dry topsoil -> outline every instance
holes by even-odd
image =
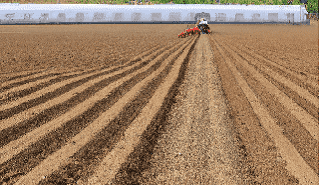
[[[226,56],[232,60],[244,79],[260,101],[283,130],[283,134],[292,144],[310,168],[319,176],[319,143],[295,117],[256,79],[251,75],[252,71],[240,65],[245,60],[276,87],[294,101],[312,117],[318,120],[318,109],[310,100],[304,100],[305,95],[318,99],[319,52],[319,31],[318,22],[307,26],[289,25],[211,25],[212,35],[208,36],[201,35],[191,49],[191,54],[185,59],[181,73],[162,109],[161,113],[141,138],[141,142],[122,167],[113,182],[119,184],[299,184],[298,180],[285,169],[286,163],[279,154],[274,142],[262,126],[242,90],[228,68],[215,43],[226,49]],[[101,73],[81,79],[87,72],[80,73],[78,81],[40,97],[19,105],[11,110],[1,110],[1,120],[11,118],[23,111],[27,111],[38,105],[60,96],[89,81],[108,74],[108,66],[122,64],[153,47],[159,46],[176,45],[182,41],[176,35],[186,28],[184,25],[26,25],[24,26],[0,26],[0,80],[5,83],[9,80],[16,82],[2,87],[1,92],[43,79],[54,77],[58,74],[44,75],[32,80],[24,77],[45,69],[57,69],[54,73],[62,73],[66,71],[100,69]],[[94,107],[44,138],[1,165],[6,170],[0,172],[1,183],[14,183],[50,154],[59,149],[62,144],[73,135],[82,129],[124,94],[135,84],[150,74],[153,69],[145,73],[138,75],[112,92],[112,103],[105,99],[97,103]],[[50,109],[61,112],[68,111],[110,83],[123,78],[150,62],[148,61],[129,71],[104,80],[80,92],[71,99],[23,121],[16,126],[7,127],[1,134],[12,134],[0,145],[5,146],[27,133],[60,115],[50,115]],[[101,153],[92,151],[93,155],[85,156],[86,162],[77,161],[64,167],[47,178],[41,183],[74,184],[81,177],[74,171],[83,170],[93,164],[97,164]],[[113,135],[113,128],[122,127],[120,131],[124,130],[136,116],[132,111],[144,107],[155,88],[151,87],[140,92],[137,101],[132,101],[120,114],[124,119],[127,113],[131,117],[122,124],[116,121],[106,130],[108,135]],[[4,102],[17,102],[14,97],[23,98],[36,91],[64,80],[61,78],[40,86],[34,90],[14,94],[12,98],[4,98]],[[297,94],[297,90],[285,84],[270,74],[276,72],[310,93]],[[98,138],[89,144],[98,147],[100,143]],[[49,142],[53,144],[42,150],[42,143]],[[163,76],[154,79],[157,87]],[[72,75],[64,79],[77,78],[78,75]],[[82,158],[82,154],[77,154],[73,157]],[[262,58],[266,64],[258,64]],[[20,166],[14,163],[19,158]],[[241,56],[234,59],[234,54]],[[219,171],[212,169],[219,166]],[[131,65],[140,61],[132,61]],[[23,77],[25,81],[17,81]],[[118,142],[110,140],[110,144]],[[170,49],[170,53],[176,50]]]

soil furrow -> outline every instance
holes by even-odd
[[[117,71],[116,74],[110,74],[109,78],[98,82],[94,85],[88,88],[84,91],[80,93],[75,96],[70,100],[64,103],[62,103],[52,108],[47,109],[39,115],[27,121],[17,125],[18,126],[13,126],[4,130],[0,132],[1,139],[0,146],[2,146],[10,142],[10,141],[18,139],[19,137],[48,122],[53,123],[58,123],[62,124],[62,121],[56,121],[57,119],[50,121],[54,118],[59,116],[62,117],[61,115],[69,111],[73,107],[80,103],[83,105],[84,106],[78,106],[72,110],[81,110],[85,111],[87,107],[90,108],[90,105],[94,104],[96,100],[85,100],[87,99],[98,91],[102,89],[111,83],[129,74],[131,75],[123,79],[127,79],[133,76],[142,70],[146,70],[148,68],[156,61],[162,58],[169,51],[163,53],[159,56],[157,56],[156,60],[150,64],[148,64],[150,60],[142,62],[140,65],[126,71],[125,69],[121,71]],[[49,126],[54,127],[54,124],[45,124]],[[64,117],[65,118],[70,119],[72,116]],[[16,152],[19,152],[17,148],[14,148]],[[175,45],[174,45],[174,48],[180,47]],[[95,96],[95,99],[99,99],[99,97]],[[77,112],[71,114],[77,115]],[[19,142],[25,145],[25,142]],[[37,138],[42,135],[38,134]],[[141,68],[146,65],[148,65],[142,69]],[[50,132],[49,128],[46,132]],[[29,136],[33,136],[33,134],[29,134]],[[33,141],[37,140],[33,137]],[[2,158],[3,162],[6,158]],[[110,91],[112,89],[106,88]],[[40,133],[38,132],[31,132],[33,133]],[[28,139],[26,135],[24,137]],[[8,152],[6,149],[4,152]],[[86,101],[83,103],[80,102]],[[136,72],[136,70],[140,70]],[[122,73],[120,72],[125,71]],[[81,107],[78,109],[76,108]]]
[[[16,91],[18,92],[15,92],[11,94],[5,98],[1,100],[0,99],[0,104],[15,100],[28,95],[35,92],[40,90],[51,85],[62,81],[68,79],[66,78],[58,78],[56,79],[51,81],[43,79],[43,81],[50,81],[46,83],[42,83],[44,84],[36,83],[34,84],[41,84],[39,85],[32,88],[33,84],[26,84],[25,86],[21,86],[15,88],[18,89],[14,91]],[[99,70],[104,70],[108,68],[112,68],[109,66],[120,66],[115,64],[114,64],[112,65],[106,65],[105,67],[82,71],[83,72],[75,71],[71,72],[67,72],[67,74],[74,74],[81,73],[81,75]],[[137,56],[133,61],[137,60],[151,54],[152,52],[153,51],[159,48],[158,46],[152,48],[147,51],[142,53],[142,54]],[[59,74],[64,74],[64,76],[66,76],[66,72],[62,72]],[[121,65],[127,64],[130,62],[127,62]],[[69,78],[70,78],[75,76],[69,76]],[[3,94],[0,94],[0,98],[1,96]],[[25,90],[21,90],[22,89],[26,89]]]
[[[292,144],[296,149],[307,164],[314,170],[316,174],[319,174],[318,165],[319,159],[318,155],[319,147],[319,143],[317,137],[314,137],[312,134],[304,124],[297,116],[293,114],[291,108],[281,102],[277,101],[280,99],[273,93],[276,91],[272,91],[265,89],[268,88],[267,83],[259,81],[253,74],[247,66],[243,66],[236,64],[237,67],[242,74],[245,78],[252,90],[265,106],[271,116],[276,119],[276,124],[283,129],[283,134]],[[315,131],[314,130],[314,134],[319,132]],[[316,126],[316,124],[313,125]]]
[[[176,60],[174,61],[174,65],[169,73],[169,69],[163,74],[162,72],[160,76],[163,76],[163,82],[161,77],[158,78],[161,80],[156,80],[157,84],[161,84],[156,86],[150,86],[150,88],[142,90],[142,95],[137,96],[143,98],[147,94],[143,92],[149,92],[153,90],[148,96],[148,104],[141,106],[140,109],[143,108],[141,112],[134,120],[130,125],[129,128],[122,132],[122,138],[110,152],[105,153],[106,157],[104,157],[102,161],[98,167],[94,171],[95,173],[91,176],[86,184],[94,185],[99,184],[112,184],[112,181],[123,163],[127,160],[128,156],[133,152],[134,148],[138,145],[140,140],[139,138],[150,124],[155,116],[159,111],[164,101],[173,85],[176,81],[180,73],[181,68],[183,63],[187,56],[191,52],[190,48],[192,47],[193,41],[187,48],[183,50],[183,54]],[[166,76],[167,72],[169,74]]]
[[[78,82],[81,82],[81,80],[86,80],[91,78],[92,77],[97,76],[102,73],[100,71],[98,72],[92,72],[86,73],[83,75],[76,76],[74,77],[68,78],[67,77],[65,81],[58,81],[58,83],[53,84],[49,86],[44,89],[42,89],[22,98],[19,99],[13,102],[11,102],[5,105],[2,105],[0,106],[1,114],[0,116],[2,116],[1,119],[5,118],[2,115],[5,115],[2,113],[5,113],[4,110],[11,112],[10,110],[14,109],[15,107],[18,108],[22,106],[23,105],[28,105],[28,102],[36,100],[38,97],[38,99],[51,93],[51,94],[59,89],[60,89],[65,86],[71,85]],[[15,113],[18,113],[13,111],[12,113],[17,114]],[[59,80],[61,79],[59,78],[58,78]],[[109,72],[108,70],[107,73]]]
[[[168,122],[166,130],[157,141],[157,144],[151,152],[151,160],[146,162],[140,166],[144,167],[148,166],[148,169],[140,172],[133,169],[139,169],[139,166],[133,163],[137,159],[131,159],[130,166],[126,163],[129,169],[118,174],[116,184],[135,184],[158,185],[189,185],[198,184],[202,185],[223,184],[235,184],[240,177],[234,167],[234,161],[233,156],[237,156],[231,137],[228,130],[231,123],[227,119],[223,102],[224,98],[219,95],[219,82],[215,76],[214,61],[211,62],[212,55],[205,35],[201,35],[199,40],[195,46],[184,81],[177,97],[179,103],[174,103],[173,112],[167,112],[169,119],[160,125]],[[95,184],[111,184],[107,182],[99,182]],[[104,169],[109,169],[111,163],[106,165]],[[111,176],[105,175],[102,180]],[[180,102],[182,104],[177,107]],[[104,172],[98,170],[99,173]],[[213,91],[212,86],[215,87]],[[214,97],[216,99],[209,99]]]
[[[5,93],[6,91],[10,91],[10,89],[15,88],[22,85],[27,84],[33,85],[31,84],[34,83],[40,80],[42,80],[46,78],[49,79],[52,77],[57,76],[63,74],[61,73],[46,73],[41,76],[33,78],[29,78],[23,81],[15,82],[17,83],[12,83],[6,86],[2,86],[0,89],[0,93]]]
[[[75,77],[72,75],[84,74],[81,72],[76,72],[74,73],[65,74],[59,73],[53,74],[51,77],[51,75],[45,78],[38,80],[34,82],[29,82],[21,85],[17,87],[11,88],[1,93],[0,94],[0,99],[1,97],[0,104],[6,103],[13,100],[17,100],[17,99],[37,91],[44,87],[46,87],[59,81],[56,80],[63,80],[62,76],[63,77]]]
[[[257,61],[253,58],[238,50],[234,47],[227,45],[224,42],[224,45],[229,46],[227,47],[232,48],[233,51],[237,51],[237,54],[245,60],[251,65],[261,74],[268,80],[274,84],[280,91],[284,92],[287,96],[293,100],[301,107],[311,115],[318,120],[319,120],[319,101],[318,97],[317,97],[312,94],[311,94],[305,89],[291,81],[291,80],[284,77],[278,74],[271,69],[270,69],[263,64],[261,63],[257,64]]]
[[[239,49],[241,48],[242,52],[240,53],[244,52],[249,54],[253,57],[260,60],[256,60],[259,61],[264,61],[268,63],[271,67],[276,68],[285,73],[282,74],[285,74],[293,79],[299,80],[298,81],[302,84],[303,84],[307,87],[309,87],[309,89],[316,90],[317,92],[315,96],[319,96],[319,83],[318,79],[320,78],[315,78],[315,76],[311,74],[306,74],[302,72],[298,72],[290,70],[262,56],[257,53],[253,52],[254,50],[250,49],[252,50],[242,47],[236,47]]]
[[[319,145],[318,141],[314,139],[301,123],[289,112],[285,108],[285,107],[278,102],[275,96],[274,96],[264,89],[263,85],[262,85],[251,77],[249,73],[244,71],[245,72],[241,72],[244,77],[251,88],[256,94],[256,96],[261,102],[270,115],[274,118],[276,124],[281,127],[283,131],[283,135],[289,140],[307,164],[314,170],[316,174],[319,174],[318,164],[319,160],[318,151],[319,153]]]
[[[67,124],[62,121],[55,123],[57,124],[51,123],[53,124],[47,123],[48,127],[51,128],[58,124],[60,125],[64,124],[64,127],[58,129],[50,134],[45,138],[39,141],[28,149],[24,150],[8,162],[3,164],[7,165],[15,162],[19,162],[28,161],[31,165],[25,164],[17,171],[27,170],[26,165],[27,167],[31,166],[31,168],[38,164],[33,165],[33,164],[37,158],[43,159],[51,153],[60,148],[60,147],[70,135],[75,135],[76,131],[80,131],[82,129],[80,125],[83,124],[84,126],[88,124],[88,121],[82,119],[86,116],[88,120],[96,118],[98,113],[103,112],[98,110],[103,108],[107,109],[112,105],[115,100],[113,94],[116,95],[120,96],[133,86],[135,82],[141,80],[142,77],[139,78],[138,75],[125,83],[127,85],[121,85],[121,82],[116,82],[111,86],[105,88],[103,92],[109,92],[109,97],[101,101],[95,105],[94,109],[91,109],[85,113],[68,122]],[[6,148],[2,153],[8,152],[8,150],[12,153],[18,150],[22,150],[24,145],[28,145],[28,141],[20,143],[23,146],[17,146],[18,149]],[[93,99],[92,101],[88,100],[87,102],[79,106],[78,110],[83,107],[85,107],[89,104],[93,105],[95,102]],[[9,181],[11,175],[13,175],[12,171],[7,170],[9,173],[6,178],[2,179]],[[152,67],[148,71],[139,75],[141,76],[146,76],[146,73],[152,73]],[[38,139],[41,132],[33,131]],[[96,99],[101,99],[105,96],[101,95],[97,95]],[[161,60],[153,66],[153,68],[157,65],[161,64]],[[114,87],[121,86],[115,90],[113,90],[112,86]],[[32,135],[29,135],[31,140],[35,140]],[[6,166],[8,169],[12,168],[12,166]],[[42,153],[38,154],[40,148]],[[13,172],[17,172],[15,170],[17,169],[13,168]],[[65,119],[70,120],[70,116]],[[46,128],[43,132],[47,133]],[[1,160],[4,158],[9,158],[4,156]],[[69,132],[65,130],[70,129]],[[10,156],[13,154],[6,154]],[[30,157],[29,154],[33,154]],[[123,81],[122,79],[119,81]],[[129,78],[122,78],[127,79]],[[77,115],[77,113],[74,114]]]
[[[21,103],[26,102],[41,97],[41,93],[46,94],[49,90],[45,91],[44,89],[52,87],[53,91],[55,87],[56,89],[61,88],[59,86],[64,86],[65,82],[63,81],[72,81],[72,79],[78,79],[82,77],[80,76],[90,76],[91,73],[98,73],[94,70],[91,70],[86,72],[74,73],[73,75],[65,76],[59,76],[47,82],[38,85],[34,87],[29,87],[24,90],[19,91],[14,93],[8,97],[0,101],[0,108],[1,110],[1,106],[3,110],[13,108],[11,107],[18,106],[20,102]]]
[[[40,90],[44,87],[46,87],[55,83],[57,83],[65,79],[59,80],[61,79],[57,79],[54,81],[48,82],[47,84],[33,88],[33,90],[31,87],[31,90],[23,91],[20,93],[17,94],[20,96],[20,97],[28,95],[36,91]],[[120,65],[121,68],[132,65],[134,62],[134,61],[138,61],[141,59],[139,58],[135,58],[136,60],[130,62],[132,63],[128,64],[126,63]],[[144,57],[146,55],[150,54],[150,51],[154,51],[152,50],[158,47],[154,47],[146,52],[141,56],[139,57]],[[91,72],[95,72],[97,69],[94,70],[86,71],[85,70],[83,74],[87,74]],[[26,99],[20,99],[20,102],[25,100],[29,100],[34,98],[31,96]],[[109,66],[105,66],[104,68],[100,68],[100,70],[102,70],[106,71],[106,68],[107,70]],[[13,103],[15,102],[8,104],[9,106],[15,104],[15,105],[19,105],[19,103]],[[62,85],[53,85],[53,88],[57,88]],[[113,65],[114,67],[109,69],[114,69],[118,66],[117,65]],[[42,94],[46,93],[47,92],[43,92]],[[16,98],[11,98],[14,99],[18,99]],[[96,72],[99,73],[99,72],[100,71]]]
[[[1,84],[4,82],[13,81],[13,80],[17,81],[15,80],[19,78],[28,79],[24,77],[28,77],[42,72],[46,70],[35,70],[33,71],[25,71],[13,73],[9,73],[7,74],[5,73],[0,75],[1,77],[1,81],[0,79]],[[5,86],[8,84],[3,85]]]
[[[283,129],[283,134],[292,144],[296,149],[300,155],[309,166],[314,170],[316,174],[319,174],[318,166],[319,158],[318,154],[319,150],[319,145],[318,140],[314,139],[299,120],[295,119],[295,116],[287,110],[285,106],[278,102],[276,97],[269,91],[265,89],[265,84],[261,83],[252,77],[252,73],[245,67],[241,67],[240,65],[236,65],[241,74],[246,80],[251,89],[256,95],[256,96],[261,102],[264,106],[266,110],[268,110],[270,115],[274,118],[277,125]]]
[[[34,80],[37,80],[38,77],[38,80],[42,79],[41,77],[52,74],[61,74],[66,73],[79,72],[79,71],[72,69],[72,71],[71,72],[65,71],[59,71],[52,69],[48,70],[44,70],[38,73],[34,73],[29,75],[29,74],[26,75],[22,78],[11,80],[12,79],[2,82],[2,87],[7,87],[6,89],[17,86],[22,85],[25,83],[23,82],[28,82],[29,80],[33,80],[31,82]],[[92,70],[91,68],[90,70]],[[89,71],[88,69],[87,71]]]
[[[15,115],[12,117],[0,121],[0,131],[13,126],[19,123],[32,118],[36,116],[38,114],[42,112],[46,112],[45,110],[47,110],[52,107],[56,105],[58,105],[68,100],[81,92],[90,86],[104,79],[112,76],[112,74],[107,74],[107,75],[99,77],[86,83],[85,83],[78,87],[62,95],[48,101],[42,104],[40,104],[25,111]],[[132,60],[128,63],[128,64],[142,58],[142,62],[146,61],[147,60],[152,60],[154,55],[151,55],[147,57],[146,56],[152,53],[154,49],[159,49],[159,47],[155,47],[137,56]],[[66,103],[65,105],[69,105],[69,108],[72,104],[72,102],[68,103],[70,104]],[[53,113],[56,111],[52,110],[51,110],[47,113]],[[61,111],[64,110],[62,105],[59,110]],[[42,113],[42,117],[46,114]],[[42,119],[38,119],[39,122]],[[22,122],[21,125],[25,125]]]
[[[259,69],[260,73],[263,72],[274,79],[275,80],[282,84],[285,84],[289,89],[289,87],[303,98],[303,99],[308,101],[316,107],[317,107],[317,111],[319,108],[319,100],[318,96],[315,96],[311,94],[305,89],[301,87],[293,82],[292,82],[290,78],[287,78],[276,72],[272,69],[270,69],[263,63],[259,62],[250,56],[247,55],[241,51],[230,45],[224,43],[224,45],[228,46],[230,48],[234,51],[236,51],[238,55],[244,58],[249,64],[253,66],[257,69]]]
[[[80,177],[85,179],[92,174],[98,164],[100,163],[99,160],[102,159],[105,154],[117,141],[123,135],[124,131],[127,127],[132,121],[140,112],[140,111],[149,100],[150,96],[152,96],[154,92],[158,85],[161,81],[166,75],[170,69],[174,61],[171,61],[165,68],[160,74],[160,75],[153,79],[152,82],[145,86],[136,97],[134,101],[133,101],[124,108],[116,119],[114,120],[88,143],[72,156],[65,167],[61,167],[51,175],[47,178],[40,182],[40,184],[74,184],[77,182]],[[61,177],[60,175],[63,171],[63,174],[69,176]],[[79,162],[84,162],[83,164],[79,164]]]
[[[247,62],[241,59],[238,55],[234,53],[225,45],[224,44],[224,49],[229,52],[232,56],[232,57],[236,59],[237,63],[238,64],[242,66],[250,72],[252,76],[264,86],[267,91],[277,98],[277,99],[286,109],[290,111],[291,115],[292,115],[308,130],[310,134],[315,140],[319,141],[319,125],[317,121],[316,122],[317,119],[312,116],[306,111],[285,94],[282,92],[274,85],[270,82],[261,74],[254,69],[254,67],[250,66]]]
[[[313,104],[310,103],[309,100],[306,99],[302,97],[297,93],[290,88],[292,87],[289,87],[281,83],[280,83],[275,79],[262,72],[259,73],[263,74],[265,78],[276,86],[276,87],[290,98],[308,113],[317,120],[319,121],[319,108]]]
[[[240,153],[242,158],[239,162],[241,165],[242,174],[244,178],[244,183],[252,185],[296,185],[300,182],[285,169],[285,164],[277,150],[274,142],[266,131],[261,125],[259,120],[253,110],[252,107],[246,97],[226,63],[224,58],[212,40],[211,41],[211,46],[215,55],[214,54],[214,59],[217,64],[220,77],[221,77],[222,86],[225,96],[226,96],[231,118],[233,119],[234,127],[236,128],[237,138],[240,148]]]
[[[149,161],[153,153],[157,141],[164,129],[167,124],[167,113],[171,111],[172,105],[176,102],[175,98],[178,93],[178,89],[181,84],[184,80],[186,74],[186,70],[190,61],[191,54],[197,42],[197,39],[195,43],[191,46],[190,51],[186,57],[182,65],[177,79],[171,87],[167,96],[164,100],[161,107],[151,123],[143,133],[140,137],[139,144],[135,147],[133,152],[129,156],[126,162],[122,164],[113,181],[112,179],[112,184],[120,185],[141,184],[139,179],[142,175],[143,172],[149,168]]]
[[[55,73],[63,74],[67,73],[82,72],[86,72],[96,70],[94,71],[99,70],[111,67],[112,66],[116,66],[120,64],[115,63],[117,64],[107,64],[104,66],[103,67],[87,68],[84,69],[80,67],[74,67],[71,69],[56,69],[53,67],[49,69],[49,68],[45,70],[40,70],[42,71],[37,70],[33,73],[31,74],[27,72],[24,73],[25,75],[12,78],[5,80],[7,81],[2,81],[2,87],[7,86],[11,84],[18,83],[23,81],[41,76],[46,74]],[[22,71],[21,73],[23,73]]]
[[[319,41],[319,24],[313,22],[310,26],[282,25],[215,25],[210,35],[197,35],[179,39],[176,35],[191,25],[158,24],[148,25],[127,24],[111,25],[39,25],[5,26],[1,28],[6,34],[0,38],[0,184],[71,184],[182,185],[206,184],[285,185],[319,184],[319,141],[318,137],[319,111]],[[177,71],[174,78],[171,73],[179,66]],[[170,48],[169,45],[176,46],[177,50]],[[17,28],[23,34],[16,34]],[[185,54],[184,61],[178,61]],[[167,51],[161,58],[155,59]]]
[[[131,68],[130,66],[133,65],[132,68],[141,68],[143,65],[135,62],[141,60],[140,58],[135,61],[132,61],[128,64],[119,67],[115,67],[110,69],[105,70],[86,75],[68,79],[59,83],[54,84],[29,95],[9,104],[0,106],[0,120],[10,117],[23,111],[30,108],[45,102],[49,100],[59,96],[80,85],[98,77],[107,74],[120,70],[124,68]],[[162,49],[160,52],[158,50],[157,52],[161,53]],[[167,45],[166,48],[170,48]],[[156,54],[151,54],[154,55]]]
[[[229,58],[225,55],[223,51],[215,40],[214,44],[215,43],[219,51],[224,57],[229,68],[232,72],[236,79],[239,85],[245,94],[253,109],[255,113],[259,118],[262,125],[264,127],[275,142],[278,149],[282,157],[286,161],[287,165],[286,167],[289,172],[293,175],[299,180],[299,184],[319,184],[319,177],[300,155],[292,144],[283,134],[283,129],[277,125],[273,118],[269,114],[269,113],[260,102],[255,93],[251,89],[244,79],[243,79],[238,71],[234,65],[230,62]]]
[[[152,69],[148,72],[140,74],[145,77],[135,77],[125,83],[127,87],[128,85],[132,89],[127,93],[121,91],[128,91],[124,87],[117,90],[122,92],[123,97],[119,98],[119,100],[109,109],[101,115],[96,119],[87,127],[83,130],[80,129],[78,134],[74,132],[61,131],[61,134],[66,135],[71,133],[72,135],[70,138],[63,140],[63,143],[67,141],[66,145],[59,150],[54,153],[44,160],[41,164],[34,168],[26,175],[21,178],[16,184],[26,184],[31,183],[35,184],[42,180],[43,176],[48,175],[59,169],[59,165],[64,165],[67,157],[71,156],[87,143],[99,132],[108,125],[108,123],[115,119],[127,104],[131,102],[140,92],[141,88],[158,76],[161,71],[166,67],[167,61],[164,64],[159,61],[158,65],[163,64],[161,69],[156,70],[156,72],[152,72],[156,69]],[[107,105],[104,101],[108,100],[113,100],[112,95],[108,98],[104,99],[102,105]],[[103,108],[101,109],[101,105],[97,104],[95,108],[97,110],[104,110]],[[75,122],[73,125],[75,129],[79,127],[79,122]],[[167,51],[166,53],[172,58],[174,57]],[[91,117],[92,113],[90,112],[87,116]],[[69,123],[64,126],[69,127]],[[49,164],[49,169],[46,168]],[[133,83],[129,82],[133,80]],[[136,86],[135,83],[139,83]],[[69,139],[73,136],[75,136],[71,139]],[[77,119],[82,119],[81,117]]]

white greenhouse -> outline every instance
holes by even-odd
[[[285,24],[289,23],[294,24],[310,24],[310,20],[306,19],[307,11],[303,5],[223,5],[201,4],[176,4],[154,5],[118,5],[96,4],[32,4],[4,3],[0,5],[0,24],[40,24],[44,23],[63,24],[73,24],[77,23],[88,24],[98,23],[105,24],[173,24],[196,23],[197,19],[203,17],[207,19],[209,24],[264,24],[268,23]]]

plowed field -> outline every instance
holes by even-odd
[[[177,34],[186,27],[182,25],[36,25],[32,26],[0,26],[0,37],[0,184],[233,184],[319,184],[319,44],[318,25],[304,26],[282,25],[213,25],[211,35],[199,35],[178,39]]]

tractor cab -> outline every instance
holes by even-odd
[[[207,25],[208,24],[205,18],[201,18],[199,24],[203,24]]]
[[[198,27],[200,29],[202,34],[208,34],[210,33],[210,29],[209,31],[210,27],[208,25],[207,20],[205,18],[201,18],[198,22],[197,28]]]

